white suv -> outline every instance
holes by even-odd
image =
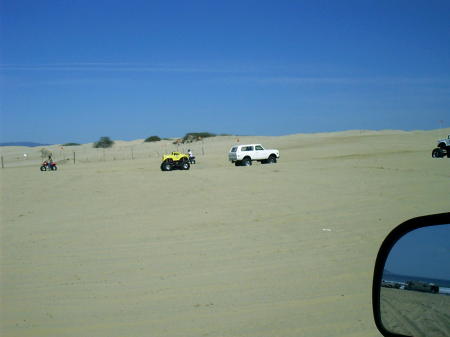
[[[258,161],[262,163],[276,163],[280,155],[278,150],[274,149],[264,149],[261,144],[247,144],[245,145],[236,145],[231,148],[228,155],[229,160],[237,166],[250,166],[252,163],[252,161]]]

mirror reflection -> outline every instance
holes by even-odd
[[[382,323],[387,330],[394,333],[418,337],[450,337],[450,224],[417,229],[407,234],[398,241],[391,250],[385,263],[380,292],[380,307]]]

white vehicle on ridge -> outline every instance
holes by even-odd
[[[244,145],[236,145],[231,148],[228,155],[229,160],[237,166],[248,166],[252,165],[252,161],[258,161],[264,164],[267,163],[276,163],[278,158],[280,157],[278,150],[274,149],[264,149],[261,144],[246,144]]]
[[[446,156],[450,159],[450,135],[448,135],[448,137],[437,141],[437,146],[432,152],[432,157],[435,158],[442,158]]]

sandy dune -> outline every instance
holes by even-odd
[[[431,152],[436,140],[450,133],[450,129],[410,132],[392,131],[357,131],[277,137],[239,137],[240,143],[256,141],[281,150],[281,158],[278,164],[235,167],[226,161],[228,150],[237,137],[219,137],[191,145],[199,161],[190,171],[160,172],[159,155],[177,148],[168,141],[152,144],[119,142],[113,150],[94,150],[90,144],[70,148],[50,147],[61,167],[57,172],[39,172],[39,149],[1,148],[7,168],[0,170],[2,199],[1,204],[0,335],[5,336],[256,336],[361,337],[380,336],[373,323],[371,308],[371,281],[374,261],[380,244],[389,231],[399,223],[414,216],[448,211],[450,203],[450,159],[431,159]],[[73,151],[78,159],[74,166],[72,159]]]

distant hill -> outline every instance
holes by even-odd
[[[51,144],[44,144],[32,142],[7,142],[3,143],[0,143],[0,146],[23,146],[30,147],[47,146]]]

